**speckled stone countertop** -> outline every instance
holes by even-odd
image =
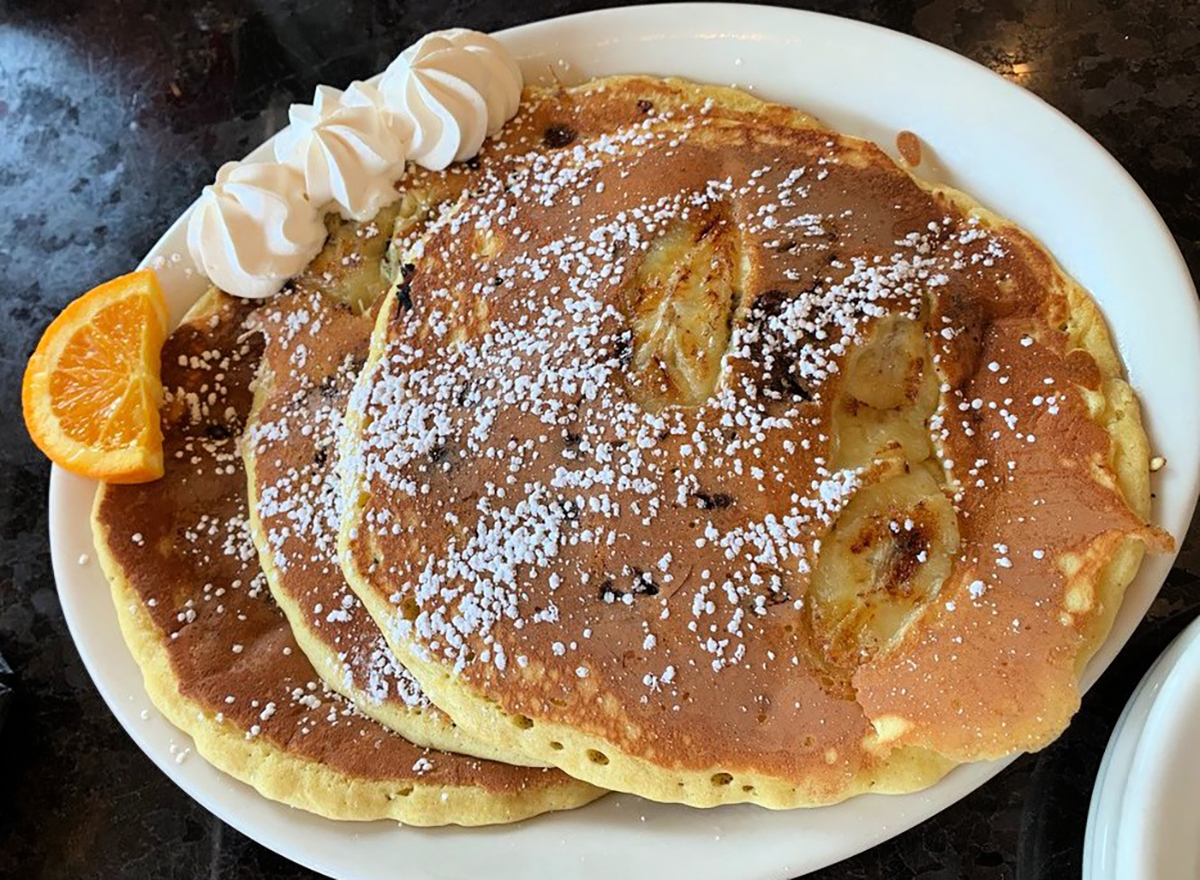
[[[176,788],[135,746],[106,709],[72,645],[57,599],[50,567],[46,517],[47,465],[19,427],[19,385],[24,363],[44,326],[76,294],[133,266],[225,160],[241,156],[285,123],[288,103],[308,99],[317,82],[344,83],[382,69],[398,50],[428,30],[459,25],[488,30],[608,4],[547,0],[517,3],[494,0],[204,0],[200,2],[4,0],[0,12],[0,407],[10,437],[0,450],[0,649],[13,671],[0,664],[0,705],[8,704],[0,739],[0,876],[18,878],[292,878],[313,876],[227,827]],[[1099,140],[1136,178],[1162,213],[1196,277],[1200,265],[1200,5],[1193,0],[827,0],[805,5],[913,34],[967,55],[1047,99]],[[1059,741],[1040,754],[1024,757],[960,804],[892,841],[813,876],[822,878],[1067,878],[1079,875],[1088,798],[1109,733],[1132,688],[1165,645],[1200,609],[1200,543],[1193,536],[1144,623]]]

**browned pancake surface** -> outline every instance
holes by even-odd
[[[428,700],[411,674],[400,665],[360,600],[346,585],[336,558],[340,488],[337,476],[337,439],[347,398],[367,353],[372,318],[317,291],[298,289],[275,298],[256,312],[252,323],[265,339],[262,367],[256,380],[255,403],[242,447],[254,512],[250,524],[268,585],[303,650],[324,682],[377,722],[419,745],[521,765],[532,763],[519,752],[496,748],[461,731]]]
[[[94,516],[109,558],[133,590],[164,644],[181,699],[201,707],[207,720],[243,732],[245,737],[318,764],[349,781],[374,780],[395,783],[394,797],[407,797],[415,786],[474,789],[496,796],[517,796],[562,788],[559,808],[591,799],[559,772],[515,767],[419,748],[365,718],[321,684],[295,642],[283,616],[270,598],[248,529],[244,475],[237,443],[251,400],[250,390],[262,347],[261,336],[246,323],[256,306],[217,294],[212,316],[174,331],[163,349],[163,380],[169,396],[163,414],[167,469],[163,479],[138,486],[107,486]],[[441,819],[471,823],[471,815]]]
[[[314,632],[340,659],[347,684],[376,702],[395,701],[411,709],[432,709],[416,682],[396,663],[377,628],[345,584],[336,561],[337,487],[329,477],[336,465],[336,436],[345,402],[367,352],[371,318],[327,300],[322,294],[302,291],[275,299],[258,313],[255,324],[266,335],[267,351],[259,381],[263,402],[246,441],[254,450],[257,514],[263,525],[269,553],[278,572],[278,585],[301,610]]]
[[[462,724],[501,734],[584,777],[668,800],[674,795],[648,768],[710,777],[714,792],[673,796],[697,803],[756,798],[764,779],[794,787],[764,802],[824,802],[870,786],[897,746],[924,749],[956,762],[1042,745],[1074,712],[1079,659],[1089,653],[1132,570],[1120,575],[1116,595],[1095,595],[1104,563],[1131,538],[1156,540],[1115,476],[1112,422],[1137,419],[1136,401],[1103,412],[1115,362],[1107,338],[1082,340],[1072,323],[1099,318],[1042,251],[1016,228],[978,216],[960,196],[926,190],[870,143],[779,123],[769,113],[734,125],[695,106],[627,128],[616,138],[575,140],[569,118],[554,128],[566,133],[487,178],[426,243],[407,280],[384,306],[359,399],[361,442],[352,459],[362,510],[345,532],[353,583],[428,692]],[[848,606],[838,590],[858,565],[872,572]],[[845,577],[831,568],[829,545],[844,547]],[[577,108],[612,93],[578,91]]]

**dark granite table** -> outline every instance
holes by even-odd
[[[68,636],[50,572],[45,503],[48,466],[19,427],[19,386],[23,365],[44,326],[68,300],[96,283],[130,269],[226,159],[241,156],[284,123],[289,102],[308,99],[317,82],[340,84],[379,70],[404,46],[428,30],[460,24],[486,30],[606,4],[547,0],[520,3],[495,0],[210,0],[188,3],[145,0],[2,0],[0,14],[0,411],[10,433],[0,453],[0,649],[13,671],[0,664],[0,687],[14,690],[0,738],[0,876],[19,878],[294,878],[311,874],[249,841],[193,803],[144,757],[107,712]],[[1012,0],[829,0],[812,6],[914,34],[973,58],[1049,100],[1090,132],[1127,167],[1162,212],[1195,275],[1200,268],[1200,4],[1192,0],[1049,0],[1027,4]],[[1024,757],[988,785],[929,822],[877,848],[816,875],[823,878],[1066,878],[1078,876],[1088,800],[1098,764],[1116,716],[1152,659],[1200,609],[1200,542],[1192,539],[1142,627],[1092,693],[1066,735],[1041,754]]]

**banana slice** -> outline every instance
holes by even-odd
[[[852,348],[845,363],[842,391],[863,404],[879,409],[897,408],[915,401],[925,366],[925,342],[922,324],[904,314],[897,313],[888,315],[873,322],[867,339]]]
[[[320,253],[293,282],[297,287],[322,290],[331,298],[361,312],[387,290],[389,281],[381,273],[380,265],[390,241],[389,232],[399,209],[398,203],[384,208],[371,222],[346,221],[335,213],[328,214],[325,221],[330,234],[325,246]]]
[[[653,242],[635,273],[628,302],[633,341],[630,384],[635,400],[652,411],[667,405],[696,405],[711,396],[719,378],[723,355],[728,347],[736,278],[739,272],[739,241],[734,228],[718,207],[693,214],[688,219],[674,226]]]
[[[821,545],[811,583],[808,606],[812,631],[830,664],[849,669],[892,642],[912,617],[937,596],[958,551],[959,537],[955,513],[928,464],[913,466],[896,460],[888,464],[892,475],[859,489]]]
[[[833,405],[832,424],[832,461],[835,468],[864,466],[879,458],[897,454],[912,462],[921,462],[932,454],[927,422],[937,406],[937,376],[930,367],[922,323],[902,314],[892,314],[874,322],[868,338],[851,352],[844,365],[842,383]]]

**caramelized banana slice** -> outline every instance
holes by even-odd
[[[927,422],[936,405],[936,384],[931,379],[923,384],[920,405],[901,409],[880,410],[852,401],[840,401],[835,405],[833,417],[832,467],[836,469],[868,465],[875,460],[897,455],[911,462],[921,462],[932,456],[932,448]]]
[[[927,422],[937,406],[937,373],[929,368],[927,348],[922,323],[901,314],[893,314],[876,321],[867,340],[853,350],[846,361],[842,385],[833,406],[832,424],[833,430],[832,461],[835,468],[863,466],[889,454],[898,454],[912,462],[921,462],[932,454]]]
[[[822,541],[810,588],[809,611],[817,644],[823,646],[828,661],[841,668],[852,668],[863,658],[887,646],[914,614],[936,597],[958,551],[959,535],[954,510],[928,468],[893,462],[894,474],[860,489],[841,514],[833,529]]]
[[[325,222],[330,234],[326,244],[320,253],[292,283],[297,287],[322,291],[332,299],[360,311],[366,308],[388,289],[388,281],[380,269],[380,262],[389,246],[392,225],[399,209],[399,202],[381,210],[375,218],[368,222],[346,221],[334,213],[327,214]]]
[[[905,314],[889,314],[873,322],[867,339],[850,350],[844,368],[843,393],[866,405],[879,409],[897,408],[915,401],[925,368],[926,348],[922,325]]]
[[[719,377],[722,358],[728,346],[739,258],[737,234],[719,206],[692,214],[688,220],[676,224],[651,244],[635,275],[628,300],[633,343],[630,385],[635,399],[650,411],[672,404],[695,405],[710,397]]]

